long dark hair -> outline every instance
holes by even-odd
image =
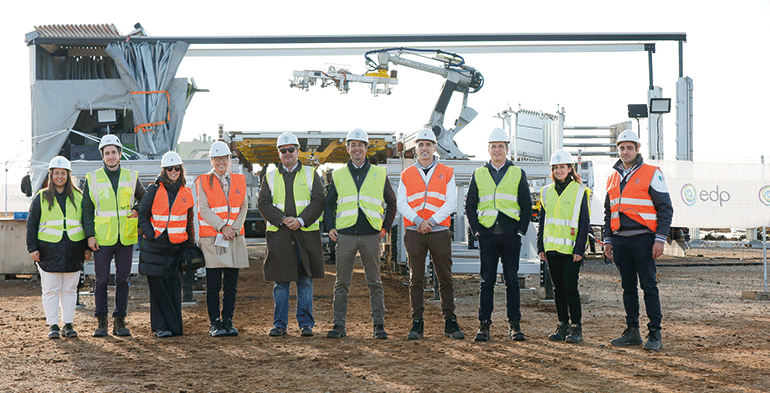
[[[48,203],[49,212],[51,210],[54,204],[55,194],[55,186],[52,178],[54,169],[64,169],[62,168],[53,168],[49,170],[47,181],[48,186],[43,192],[43,196]],[[73,190],[77,191],[82,193],[73,183],[70,171],[65,169],[67,173],[67,180],[64,186],[64,193],[71,201],[76,210],[78,207],[74,200],[74,194]]]
[[[167,172],[166,167],[162,167],[160,173],[160,177],[162,182],[167,184],[171,184],[176,183],[170,179]],[[180,178],[176,181],[181,183],[181,187],[186,185],[185,171],[184,167],[180,165],[181,169],[179,177]]]
[[[579,184],[581,184],[581,177],[576,173],[575,166],[574,164],[569,164],[570,169],[571,169],[567,176],[568,177],[564,179],[570,178]],[[554,183],[558,182],[553,172],[555,165],[551,165],[551,170],[550,177],[554,182]]]

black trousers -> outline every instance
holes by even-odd
[[[178,276],[167,277],[155,276],[147,276],[150,299],[150,307],[151,331],[167,330],[170,331],[175,335],[183,335],[183,328],[181,302],[181,284]]]
[[[220,318],[220,310],[219,293],[223,288],[221,316],[222,320],[228,319],[233,320],[237,292],[237,288],[239,273],[239,269],[235,268],[206,268],[207,302],[208,315],[211,323]]]
[[[612,241],[612,250],[615,263],[620,273],[627,327],[639,327],[639,320],[640,310],[637,284],[641,288],[644,294],[644,300],[647,316],[649,320],[647,327],[653,329],[661,329],[662,313],[659,292],[657,285],[655,261],[652,257],[652,248],[655,241],[655,234],[649,233],[629,237],[613,236]]]
[[[582,312],[578,287],[579,271],[583,261],[573,263],[573,254],[569,255],[551,251],[546,253],[546,257],[550,275],[554,288],[555,305],[557,310],[558,320],[563,323],[570,324],[570,319],[572,324],[582,325]]]

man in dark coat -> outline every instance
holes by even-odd
[[[299,142],[292,133],[284,133],[278,139],[277,145],[281,162],[277,167],[266,174],[262,182],[258,200],[258,209],[268,223],[266,238],[267,244],[267,253],[263,267],[264,281],[274,281],[273,295],[275,304],[273,328],[269,332],[269,336],[283,336],[286,332],[288,320],[289,286],[291,281],[296,282],[298,295],[297,318],[302,336],[312,336],[315,323],[313,318],[312,303],[313,289],[312,278],[324,278],[323,253],[318,221],[323,211],[324,190],[320,177],[312,167],[304,166],[298,161],[299,151]]]

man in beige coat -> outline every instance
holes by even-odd
[[[239,268],[248,268],[249,264],[243,227],[248,208],[245,175],[233,174],[230,170],[231,159],[228,145],[218,140],[210,147],[211,172],[199,176],[195,182],[198,198],[199,246],[203,252],[206,262],[207,305],[210,322],[210,335],[214,337],[229,336],[237,336],[238,332],[232,323],[236,299]],[[219,291],[223,288],[221,316],[220,312]]]
[[[289,287],[292,281],[296,282],[298,298],[297,305],[297,319],[302,336],[313,336],[314,319],[312,306],[313,288],[312,278],[324,278],[324,269],[321,240],[318,222],[323,210],[324,190],[320,177],[312,167],[302,165],[298,160],[299,144],[297,137],[290,133],[284,133],[278,139],[277,145],[281,162],[276,169],[269,171],[262,180],[258,201],[258,209],[268,224],[266,237],[267,251],[263,268],[265,281],[273,281],[274,313],[274,324],[268,335],[276,337],[285,335],[288,323]]]

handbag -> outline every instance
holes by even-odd
[[[194,271],[205,266],[205,258],[203,253],[197,245],[191,244],[182,249],[179,255],[179,270],[182,272],[190,271]]]

